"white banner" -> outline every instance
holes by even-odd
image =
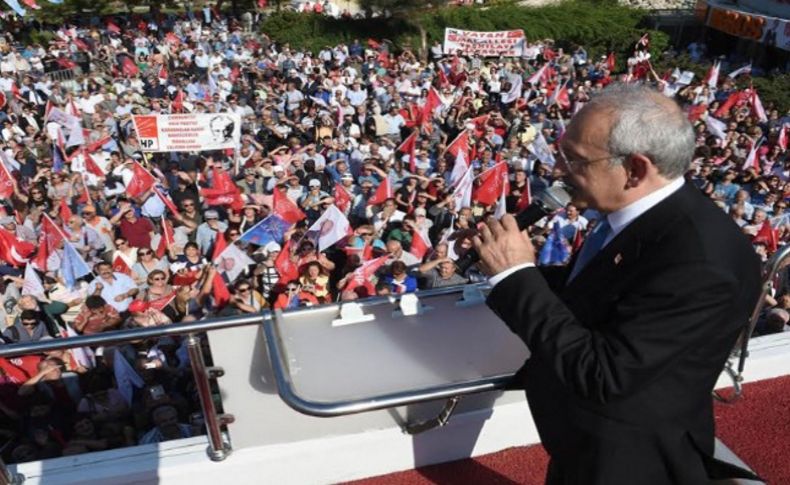
[[[499,31],[482,32],[478,31],[469,31],[450,28],[446,28],[444,40],[444,54],[451,54],[460,53],[466,55],[519,57],[523,55],[526,47],[525,35],[523,30]]]
[[[135,129],[142,150],[148,152],[197,151],[205,151],[225,149],[236,149],[240,146],[241,124],[241,117],[237,114],[225,113],[154,115],[138,115],[133,117]]]

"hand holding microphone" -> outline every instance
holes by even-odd
[[[489,222],[474,239],[474,249],[470,249],[467,253],[456,262],[459,274],[464,274],[471,265],[480,261],[483,272],[490,276],[522,263],[535,262],[535,251],[529,237],[523,231],[544,217],[566,206],[571,200],[570,196],[563,188],[554,186],[539,193],[528,207],[514,216],[507,213],[500,221],[492,218]]]

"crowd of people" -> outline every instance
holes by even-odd
[[[790,237],[786,192],[790,175],[787,141],[790,112],[760,101],[758,92],[736,89],[737,76],[727,76],[727,60],[708,79],[690,79],[681,72],[653,72],[643,37],[625,69],[615,72],[613,57],[590,58],[580,45],[566,50],[549,40],[528,44],[523,57],[489,58],[444,52],[436,43],[425,58],[371,39],[309,52],[276,43],[215,10],[204,9],[200,15],[115,19],[62,26],[48,45],[25,43],[25,29],[6,29],[0,42],[1,142],[0,191],[0,287],[3,342],[8,344],[194,321],[204,318],[294,308],[464,284],[483,280],[475,267],[460,275],[454,262],[471,247],[478,223],[526,208],[533,195],[562,182],[563,155],[557,148],[566,121],[597,92],[612,82],[648,82],[686,107],[698,133],[694,165],[687,178],[733,217],[765,259]],[[165,337],[114,347],[83,348],[0,360],[0,432],[4,460],[18,462],[184,437],[204,431],[183,340]],[[134,133],[134,114],[237,113],[242,119],[240,144],[235,151],[146,153]],[[599,215],[571,204],[530,229],[544,264],[566,264]],[[781,280],[758,332],[783,332],[790,317],[790,287]]]

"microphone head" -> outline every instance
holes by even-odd
[[[551,186],[535,195],[547,208],[551,212],[561,209],[571,202],[571,197],[563,187],[554,185],[556,186]]]

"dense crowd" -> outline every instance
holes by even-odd
[[[612,56],[591,59],[581,45],[565,51],[550,40],[529,44],[522,58],[483,58],[444,52],[434,43],[426,60],[373,39],[328,47],[315,54],[272,42],[236,20],[208,9],[183,17],[109,19],[63,26],[49,45],[21,43],[25,30],[5,29],[0,46],[0,90],[6,95],[0,114],[2,153],[0,172],[0,265],[4,343],[15,343],[185,322],[212,316],[253,313],[456,285],[482,280],[475,267],[460,275],[454,262],[469,249],[478,223],[525,208],[534,194],[562,183],[557,142],[567,121],[596,92],[612,82],[647,82],[687,107],[698,133],[696,157],[687,178],[731,215],[765,259],[790,237],[785,186],[790,178],[787,139],[788,114],[760,101],[758,92],[735,89],[736,63],[725,59],[707,79],[690,79],[682,72],[655,73],[641,38],[625,72],[614,74]],[[19,462],[201,434],[202,423],[183,340],[166,337],[109,348],[85,348],[0,360],[0,433],[4,460]],[[132,115],[231,112],[242,116],[241,140],[237,150],[193,153],[145,153],[136,138]],[[599,215],[571,204],[531,229],[543,264],[566,264]],[[790,287],[781,279],[759,332],[783,331],[790,316]]]

